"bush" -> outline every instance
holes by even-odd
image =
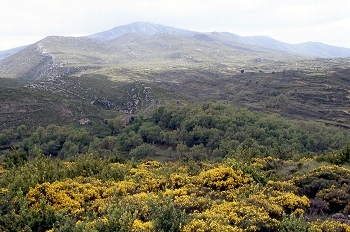
[[[153,207],[152,212],[152,216],[150,217],[154,218],[154,228],[156,231],[171,232],[175,232],[180,231],[181,227],[186,224],[187,220],[188,222],[188,217],[185,212],[175,207],[174,203],[169,199],[166,199],[163,205],[155,204]]]
[[[283,232],[306,232],[310,231],[309,228],[310,227],[306,221],[305,220],[303,216],[297,216],[293,214],[292,214],[288,216],[287,215],[283,215],[283,219],[280,226],[280,231]]]
[[[0,146],[6,145],[9,141],[9,138],[4,134],[0,134]]]
[[[154,145],[148,144],[143,144],[131,150],[129,154],[130,157],[133,157],[137,159],[142,159],[156,155],[155,154],[157,149]]]

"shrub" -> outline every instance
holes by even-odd
[[[185,212],[176,207],[175,206],[171,199],[164,199],[164,201],[161,200],[162,204],[160,205],[158,202],[152,206],[152,209],[151,218],[153,218],[155,231],[170,232],[176,232],[180,231],[183,226],[184,225],[185,225],[189,218],[188,217]]]
[[[244,174],[241,170],[234,170],[230,167],[220,166],[220,167],[208,170],[208,171],[201,172],[198,177],[201,184],[206,187],[209,187],[215,190],[219,190],[221,191],[235,188],[251,182],[253,181],[252,177],[248,174]]]
[[[143,144],[131,150],[129,154],[130,157],[133,157],[137,159],[143,159],[149,157],[151,157],[155,155],[157,149],[154,145],[148,144]]]
[[[0,134],[0,146],[2,146],[8,143],[9,142],[9,138],[4,134]]]
[[[283,217],[280,227],[279,231],[284,232],[309,232],[310,230],[310,226],[306,221],[303,216],[297,216],[294,214],[292,214],[288,216],[284,214]]]

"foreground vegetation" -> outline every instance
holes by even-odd
[[[349,186],[350,172],[349,168],[320,163],[312,159],[304,159],[297,161],[285,161],[271,157],[251,159],[250,163],[237,161],[231,156],[219,162],[185,160],[161,163],[157,161],[123,162],[118,156],[111,156],[107,159],[91,155],[83,155],[71,161],[67,161],[40,156],[29,160],[21,165],[10,169],[1,168],[0,190],[1,212],[0,223],[2,231],[173,231],[349,231],[350,227],[347,216],[350,212],[350,202]],[[284,179],[276,178],[283,175]]]
[[[23,126],[2,130],[0,134],[1,158],[0,165],[0,230],[5,231],[350,231],[348,216],[350,212],[350,149],[347,145],[349,138],[349,131],[314,123],[289,121],[276,116],[252,112],[217,103],[206,103],[198,105],[160,107],[148,118],[136,117],[128,120],[122,115],[107,122],[104,128],[93,124],[79,127],[63,127],[52,125],[45,127],[30,128]]]

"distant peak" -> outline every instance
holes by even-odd
[[[138,22],[134,22],[128,25],[160,25],[155,23],[154,22],[146,21],[145,21],[136,21]]]
[[[121,26],[115,27],[109,30],[88,36],[90,38],[101,40],[108,40],[113,39],[128,33],[137,33],[145,35],[154,35],[160,33],[166,33],[176,35],[192,35],[195,33],[194,32],[182,29],[180,29],[150,22],[138,21],[140,22],[136,22],[129,24]]]

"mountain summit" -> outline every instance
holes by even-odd
[[[241,36],[226,32],[219,33],[220,34],[228,39],[232,40],[231,43],[235,43],[239,42],[241,44],[257,46],[263,47],[268,49],[277,50],[289,53],[293,53],[313,57],[345,57],[350,56],[350,49],[348,48],[338,47],[316,42],[311,42],[296,44],[290,44],[282,42],[266,36]],[[208,34],[214,34],[212,33],[204,33],[186,30],[162,25],[149,22],[135,22],[133,23],[116,27],[109,30],[94,34],[86,37],[104,41],[114,39],[129,33],[136,33],[141,35],[152,36],[159,33],[163,33],[180,36],[194,36],[198,38],[204,38],[203,36],[209,39]]]
[[[85,66],[108,64],[118,64],[138,60],[140,65],[146,62],[160,63],[166,60],[177,60],[197,62],[223,63],[237,59],[243,63],[247,57],[282,57],[301,56],[325,58],[350,57],[350,49],[312,42],[297,44],[289,44],[264,36],[241,36],[227,32],[213,32],[205,33],[176,28],[148,22],[137,22],[116,27],[109,30],[83,37],[48,37],[42,40],[39,47],[49,51],[42,54],[37,52],[38,45],[33,44],[35,48],[26,47],[0,52],[0,75],[10,76],[15,72],[18,77],[17,61],[24,60],[31,62],[24,62],[22,66],[23,71],[21,75],[34,68],[27,65],[34,60],[41,66],[40,60],[44,57],[46,61],[53,60],[60,67],[64,64],[77,64]],[[28,70],[24,70],[24,66],[28,66]],[[22,49],[27,51],[21,53]]]
[[[127,25],[119,26],[103,32],[98,33],[88,36],[89,38],[101,40],[108,40],[113,39],[128,33],[137,33],[145,35],[154,35],[158,33],[166,33],[176,35],[191,35],[195,34],[195,32],[162,25],[148,22],[136,22]]]

